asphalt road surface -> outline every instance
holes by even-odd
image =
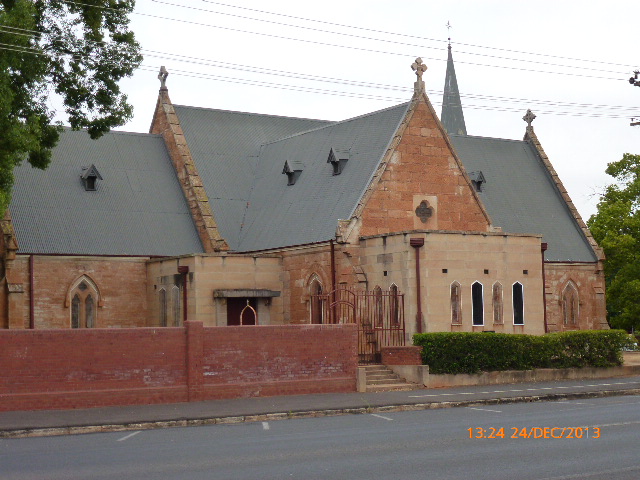
[[[635,480],[640,478],[640,396],[621,396],[577,401],[527,403],[405,412],[395,412],[197,427],[38,438],[0,439],[0,480],[56,479],[151,479],[155,480],[242,479],[434,479],[542,479]]]

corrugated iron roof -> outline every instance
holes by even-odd
[[[239,239],[238,250],[247,251],[317,242],[334,238],[338,219],[348,219],[367,186],[407,110],[408,103],[316,129],[265,145],[259,159],[258,174],[249,199],[250,204]],[[327,160],[331,150],[337,144],[349,149],[349,159],[339,175],[333,175],[334,168]],[[287,177],[281,173],[284,160],[294,158],[304,164],[304,169],[294,185],[287,185]]]
[[[261,146],[267,143],[332,123],[327,121],[276,116],[174,105],[192,156],[204,185],[220,232],[232,250],[237,250],[240,232],[252,187],[259,175],[258,168]],[[283,169],[284,159],[278,168]]]
[[[577,261],[592,262],[598,259],[544,165],[532,145],[524,141],[508,140],[471,136],[451,135],[451,139],[458,154],[467,171],[481,171],[485,179],[479,196],[486,208],[495,226],[501,227],[506,233],[530,233],[543,235],[543,241],[548,243],[548,249],[545,254],[546,261]]]
[[[44,171],[32,168],[26,161],[14,170],[15,182],[10,208],[20,252],[39,254],[130,255],[159,255],[166,256],[204,252],[162,137],[155,135],[112,132],[92,141],[86,132],[64,129],[58,146],[54,149],[51,165]],[[83,168],[92,165],[99,171],[103,180],[97,179],[96,191],[87,191],[81,179]]]

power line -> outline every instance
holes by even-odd
[[[547,100],[528,99],[468,93],[463,92],[460,97],[473,100],[482,100],[493,102],[523,103],[551,108],[587,108],[605,110],[629,110],[630,107],[611,105],[598,105],[582,103],[562,102]],[[409,92],[412,88],[390,85],[380,84],[327,77],[321,77],[258,67],[253,67],[258,73],[310,81],[314,81],[354,87],[390,90]],[[402,98],[364,93],[333,91],[304,86],[285,84],[278,84],[255,80],[248,81],[243,79],[242,83],[258,86],[283,89],[294,91],[319,94],[325,94],[383,101],[403,101],[407,98]],[[145,51],[145,55],[160,58],[177,57],[184,63],[224,68],[242,71],[246,68],[242,65],[200,58],[154,51]],[[198,72],[188,72],[176,70],[171,71],[176,74],[196,78],[216,79],[222,81],[231,81],[236,83],[242,79]],[[9,44],[0,44],[0,49],[17,51],[23,53],[45,54],[33,48]],[[625,118],[632,114],[627,114],[623,111],[615,114],[606,114],[585,112],[575,116],[605,116],[611,118]],[[484,103],[483,105],[468,105],[468,108],[496,109]],[[441,95],[443,91],[434,91],[432,95]],[[553,110],[554,114],[570,114],[567,112],[560,112]],[[520,111],[511,109],[506,111]]]
[[[370,32],[416,39],[426,41],[439,42],[443,43],[445,40],[429,38],[393,32],[331,22],[279,13],[239,6],[227,4],[210,0],[200,0],[206,3],[214,4],[226,7],[256,12],[271,15],[334,26],[342,28],[348,28]],[[536,56],[584,62],[595,63],[617,66],[628,67],[628,64],[623,64],[587,59],[583,59],[553,55],[531,52],[527,52],[497,47],[491,47],[487,46],[456,42],[459,45],[477,48],[487,49]],[[166,3],[159,0],[151,0],[158,3]]]
[[[396,52],[352,46],[353,45],[343,45],[309,39],[305,39],[252,31],[188,20],[166,17],[159,15],[138,12],[134,12],[135,14],[158,20],[165,20],[233,32],[260,36],[277,39],[338,48],[381,54],[407,57],[412,55]],[[533,73],[538,73],[571,76],[585,78],[620,81],[622,78],[615,78],[573,73],[571,72],[560,72],[530,69],[521,67],[517,67],[502,65],[494,65],[478,63],[466,61],[458,61],[456,63],[493,68],[498,68]],[[109,8],[107,7],[98,7],[75,1],[73,1],[74,4],[99,8]],[[424,59],[438,61],[443,61],[445,59],[421,56]]]
[[[371,41],[381,42],[414,47],[423,48],[425,45],[383,39],[352,34],[344,32],[338,32],[298,25],[251,17],[201,8],[192,6],[178,4],[160,0],[151,0],[157,3],[182,8],[199,11],[248,20],[267,23],[274,25],[283,26],[317,32],[343,36]],[[616,71],[595,69],[591,67],[571,66],[564,64],[549,63],[548,62],[514,58],[472,52],[460,51],[456,52],[460,54],[474,55],[494,59],[529,63],[556,67],[584,69],[605,73],[620,73]],[[423,39],[429,41],[437,41],[432,39]],[[207,0],[202,0],[208,3],[218,3],[216,2],[207,2]]]
[[[371,100],[401,102],[408,101],[408,98],[404,98],[369,94],[356,92],[350,92],[321,89],[296,85],[268,82],[235,77],[228,77],[217,75],[198,72],[193,72],[178,70],[172,70],[170,74],[208,80],[212,80],[236,84],[242,84],[291,91]],[[622,112],[609,114],[601,112],[574,112],[549,109],[547,110],[539,110],[538,113],[555,115],[581,117],[604,118],[629,118],[632,113],[626,114]],[[498,106],[483,104],[465,104],[464,108],[480,110],[503,112],[521,112],[524,110],[520,107],[510,107],[503,105]],[[145,65],[139,68],[143,70],[156,72],[157,68]],[[558,104],[549,106],[567,107],[567,105]],[[576,106],[585,106],[582,104],[576,104]],[[437,100],[434,104],[441,104]],[[535,103],[535,101],[529,101],[529,103]]]

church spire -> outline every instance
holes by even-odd
[[[451,45],[449,42],[448,49],[448,57],[442,106],[441,121],[445,128],[448,134],[452,134],[467,135],[466,127],[458,87],[451,50]]]

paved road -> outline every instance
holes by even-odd
[[[141,405],[70,410],[0,412],[0,437],[7,436],[39,434],[39,429],[47,429],[47,434],[84,433],[103,429],[139,428],[138,424],[145,423],[144,428],[164,427],[166,422],[199,422],[222,421],[229,417],[242,422],[256,420],[256,416],[273,415],[286,417],[294,412],[298,416],[315,416],[326,413],[336,414],[379,410],[417,408],[424,409],[473,403],[527,402],[536,400],[586,397],[628,393],[640,394],[640,376],[618,378],[524,383],[519,384],[484,386],[470,386],[442,389],[425,389],[403,392],[324,394],[249,398],[173,404]]]
[[[0,439],[0,477],[4,480],[55,479],[101,479],[126,478],[163,480],[236,479],[394,479],[484,479],[561,480],[576,479],[603,480],[640,478],[640,434],[640,396],[618,396],[555,402],[541,402],[402,412],[395,412],[197,427],[38,438]],[[490,435],[492,427],[498,438],[475,438]],[[504,427],[504,439],[499,435]],[[538,432],[543,438],[534,438]]]

